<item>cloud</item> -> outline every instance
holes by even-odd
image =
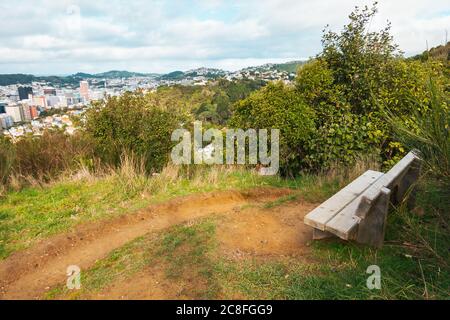
[[[328,24],[332,30],[339,31],[347,21],[347,17],[356,5],[370,5],[372,1],[360,0],[253,0],[241,1],[207,0],[173,1],[153,0],[96,0],[2,0],[0,4],[0,73],[23,72],[27,73],[52,74],[74,73],[79,71],[98,72],[110,69],[123,69],[145,72],[165,72],[202,66],[218,67],[233,70],[249,65],[290,60],[313,56],[321,50],[320,38],[323,27]],[[402,50],[409,55],[425,50],[427,41],[429,48],[443,42],[446,28],[450,25],[450,13],[447,9],[447,0],[413,0],[407,1],[379,0],[379,13],[371,24],[371,29],[375,30],[384,27],[388,18],[392,23],[392,34]]]

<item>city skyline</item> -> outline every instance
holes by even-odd
[[[339,31],[345,23],[348,14],[355,6],[371,5],[372,1],[273,0],[263,1],[206,1],[202,0],[180,1],[97,1],[5,0],[0,5],[0,16],[3,26],[0,31],[0,73],[22,73],[40,75],[67,75],[79,72],[96,73],[112,70],[122,70],[147,73],[165,73],[177,70],[187,70],[203,67],[217,68],[233,71],[249,66],[306,59],[317,54],[321,49],[320,34],[327,23],[332,30]],[[386,25],[386,20],[391,21],[394,40],[408,57],[445,42],[447,28],[450,23],[450,10],[446,10],[446,1],[441,0],[430,2],[422,0],[409,1],[407,6],[397,1],[381,0],[378,5],[379,13],[370,26],[371,30],[378,30]]]

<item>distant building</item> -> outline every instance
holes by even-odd
[[[80,84],[80,95],[86,102],[90,100],[89,93],[89,83],[86,81],[81,81]]]
[[[0,128],[3,129],[8,129],[12,127],[14,123],[14,121],[12,117],[11,116],[4,113],[1,113],[0,116]]]
[[[5,102],[0,102],[0,114],[5,113],[6,113],[5,108],[7,105],[7,103]]]
[[[21,104],[20,107],[21,109],[22,121],[26,121],[28,122],[32,120],[32,118],[30,108],[28,105],[29,104]]]
[[[56,96],[57,93],[55,88],[44,88],[43,91],[44,95],[52,96]]]
[[[48,107],[56,107],[60,105],[60,98],[57,96],[51,96],[47,97],[47,103]]]
[[[30,106],[29,109],[30,107],[30,111],[31,119],[35,119],[38,118],[39,114],[38,110],[36,106]]]
[[[16,122],[22,122],[24,118],[23,110],[21,105],[9,105],[5,107],[6,114],[12,117],[15,123]]]
[[[19,100],[24,100],[29,99],[29,95],[32,95],[33,93],[32,88],[30,87],[18,87]]]
[[[32,100],[32,104],[40,107],[44,109],[48,108],[47,107],[47,101],[45,96],[33,96]]]

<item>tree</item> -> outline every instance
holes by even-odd
[[[322,40],[323,50],[319,57],[324,60],[332,71],[335,85],[341,85],[344,90],[346,98],[356,113],[366,113],[372,111],[374,106],[372,102],[372,94],[377,91],[379,86],[384,80],[387,74],[386,69],[386,64],[401,55],[397,45],[393,43],[393,38],[390,33],[391,26],[389,22],[386,27],[378,32],[370,30],[371,22],[377,12],[377,5],[376,1],[370,9],[366,5],[362,10],[356,7],[354,12],[349,15],[350,23],[346,25],[341,33],[336,33],[330,30],[324,30],[324,34]]]

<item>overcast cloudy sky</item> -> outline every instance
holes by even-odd
[[[355,5],[369,4],[373,1],[337,0],[247,0],[234,1],[210,0],[171,1],[154,0],[0,0],[0,73],[67,74],[79,72],[99,72],[115,69],[143,72],[164,72],[189,69],[204,66],[234,70],[251,65],[312,57],[321,50],[321,30],[328,23],[333,30],[340,30]],[[430,47],[444,43],[446,30],[450,25],[450,6],[448,0],[379,0],[379,15],[371,24],[372,31],[382,27],[388,18],[392,23],[392,32],[396,41],[407,56],[426,50],[426,40]]]

